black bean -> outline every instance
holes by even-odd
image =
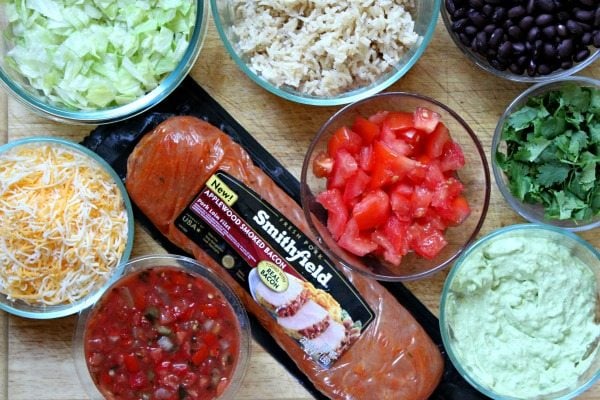
[[[484,27],[483,32],[484,32],[489,35],[496,29],[496,26],[493,24],[489,24]]]
[[[544,27],[542,31],[543,34],[547,39],[552,40],[556,37],[557,33],[557,29],[554,25],[551,25]]]
[[[583,30],[579,23],[573,20],[569,20],[566,22],[566,26],[570,33],[577,36],[581,35],[583,32]]]
[[[580,62],[586,59],[590,54],[590,50],[586,48],[583,49],[578,51],[573,58],[574,58],[575,61]]]
[[[450,15],[453,15],[456,10],[456,6],[454,0],[445,0],[445,5],[446,9]]]
[[[514,63],[512,64],[510,64],[509,68],[511,72],[517,75],[521,75],[524,73],[525,69],[521,66],[518,65]]]
[[[494,5],[500,4],[504,1],[502,0],[485,0],[486,3]]]
[[[600,6],[597,6],[596,11],[595,9],[594,16],[593,25],[596,27],[600,27]]]
[[[485,16],[479,12],[475,10],[469,10],[468,15],[469,18],[473,24],[474,25],[479,28],[483,28],[486,24],[487,22]]]
[[[573,52],[573,40],[569,38],[570,39],[565,39],[559,43],[557,47],[558,55],[562,58],[566,58],[571,56]]]
[[[595,5],[597,0],[579,0],[579,3],[585,6],[586,6],[590,7]]]
[[[563,22],[567,21],[570,17],[570,15],[568,12],[564,11],[561,11],[556,14],[558,21]]]
[[[591,45],[592,43],[592,38],[593,36],[591,32],[587,32],[583,34],[581,38],[581,43],[587,46]]]
[[[520,42],[514,42],[516,43],[512,43],[512,49],[514,54],[520,54],[524,53],[526,49],[524,43]]]
[[[459,39],[464,46],[470,47],[471,45],[471,39],[468,35],[464,33],[460,33],[459,35]]]
[[[534,42],[526,41],[525,44],[525,48],[527,53],[533,53],[535,46],[534,47]]]
[[[527,0],[527,4],[526,8],[527,14],[532,15],[535,9],[535,0]]]
[[[563,24],[558,24],[556,27],[558,36],[562,38],[568,37],[569,33],[565,25]]]
[[[519,5],[513,7],[509,9],[507,14],[509,18],[515,19],[523,17],[526,13],[526,8],[520,5]]]
[[[477,47],[483,52],[487,51],[488,44],[488,40],[487,35],[483,30],[476,35],[477,45]]]
[[[541,75],[547,75],[551,73],[552,71],[551,67],[546,64],[540,64],[538,68],[538,73]]]
[[[485,16],[489,18],[490,17],[491,17],[494,11],[494,6],[493,6],[489,4],[485,4],[482,8],[482,11]]]
[[[555,3],[551,0],[536,0],[536,7],[540,10],[544,12],[553,12],[555,9]]]
[[[554,16],[550,14],[541,14],[536,17],[535,22],[539,27],[543,27],[548,25],[552,23],[554,20]]]
[[[504,21],[505,20],[507,16],[507,12],[505,8],[503,7],[497,7],[492,15],[492,21],[497,24]]]
[[[508,41],[505,41],[499,46],[498,51],[498,55],[504,58],[509,58],[512,53],[512,43]]]
[[[593,44],[596,48],[600,48],[600,30],[594,34],[593,40]]]
[[[524,69],[527,65],[529,61],[529,59],[526,55],[522,55],[517,58],[517,65],[518,65]]]
[[[493,33],[492,33],[488,42],[489,47],[497,48],[504,35],[504,31],[500,28],[496,28]]]
[[[483,0],[469,0],[469,2],[468,2],[470,7],[478,10],[482,9],[482,8],[484,4]]]
[[[491,65],[496,69],[502,71],[507,69],[507,64],[497,59],[492,59],[490,62]]]
[[[469,25],[465,27],[464,30],[465,33],[470,36],[473,36],[477,34],[478,30],[475,26],[471,25]]]
[[[556,47],[553,44],[549,43],[545,43],[543,47],[543,51],[545,56],[549,59],[556,57],[557,53]]]
[[[530,60],[530,61],[527,66],[527,74],[530,76],[535,76],[537,71],[537,65],[534,60]]]
[[[518,26],[514,25],[508,29],[508,36],[513,39],[516,40],[520,40],[522,33],[521,29]]]
[[[452,23],[452,30],[455,32],[459,33],[463,31],[464,31],[465,27],[469,24],[469,20],[466,18],[462,18]]]
[[[533,26],[534,22],[534,17],[533,17],[529,15],[522,18],[518,25],[523,31],[527,31]]]
[[[540,29],[536,26],[535,26],[531,28],[527,34],[527,39],[529,42],[533,42],[540,37]]]
[[[592,22],[594,19],[594,12],[589,10],[578,10],[574,12],[574,16],[576,20],[583,22]]]
[[[573,66],[573,62],[570,60],[566,60],[568,61],[563,61],[560,65],[561,68],[567,70],[565,69],[569,69]]]
[[[453,13],[452,18],[454,20],[458,20],[467,17],[468,13],[468,9],[466,8],[459,8]]]
[[[581,28],[583,32],[591,32],[592,30],[592,26],[589,24],[582,22],[577,22]]]

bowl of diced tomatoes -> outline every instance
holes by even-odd
[[[487,212],[490,194],[490,173],[483,148],[474,132],[458,114],[440,102],[417,94],[389,91],[349,105],[334,114],[321,128],[312,141],[306,154],[301,174],[301,202],[310,228],[320,246],[333,258],[352,269],[379,280],[404,281],[423,278],[445,267],[477,236]]]

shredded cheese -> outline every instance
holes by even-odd
[[[34,143],[20,145],[0,155],[0,291],[13,300],[19,299],[30,304],[56,305],[75,302],[96,289],[105,282],[119,262],[125,250],[128,234],[126,209],[118,187],[110,175],[88,156],[66,146]]]

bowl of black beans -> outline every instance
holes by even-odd
[[[528,82],[538,82],[553,78],[565,77],[579,71],[592,63],[600,57],[600,0],[445,0],[441,10],[444,23],[451,37],[464,54],[480,67],[498,76],[515,81]]]

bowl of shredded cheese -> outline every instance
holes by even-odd
[[[97,155],[84,147],[67,140],[37,137],[15,141],[0,147],[0,309],[22,317],[42,319],[58,318],[76,313],[93,303],[110,283],[119,276],[130,254],[133,243],[134,223],[131,205],[124,185],[114,170]]]

